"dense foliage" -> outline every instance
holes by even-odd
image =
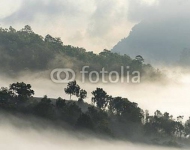
[[[112,71],[116,71],[120,72],[122,66],[126,67],[127,66],[131,67],[127,70],[131,73],[134,71],[140,71],[142,76],[149,78],[154,78],[160,77],[160,73],[156,70],[149,64],[145,64],[142,56],[138,56],[134,59],[133,59],[126,55],[122,55],[112,52],[108,50],[104,50],[98,54],[91,52],[87,51],[83,48],[75,47],[68,45],[64,45],[60,38],[55,38],[50,35],[45,36],[45,38],[33,32],[30,26],[26,25],[24,28],[18,31],[11,27],[7,29],[0,28],[0,69],[9,74],[14,74],[21,71],[40,71],[53,69],[61,67],[68,67],[75,70],[79,72],[83,66],[89,66],[89,71],[93,70],[99,71],[103,68],[109,72]]]
[[[83,96],[78,95],[78,101],[67,100],[60,98],[56,99],[49,99],[46,95],[42,99],[31,97],[35,92],[31,89],[31,85],[23,83],[15,83],[11,84],[9,88],[1,88],[0,93],[0,109],[6,111],[16,113],[20,113],[26,115],[33,115],[50,121],[55,123],[60,126],[65,125],[60,122],[67,123],[71,127],[77,130],[82,131],[87,130],[93,132],[97,134],[101,134],[117,138],[124,138],[130,140],[134,140],[144,142],[150,142],[156,144],[163,144],[171,146],[180,146],[176,141],[182,141],[182,139],[185,141],[189,141],[190,129],[190,122],[189,120],[183,123],[183,116],[179,116],[176,120],[167,112],[163,114],[157,110],[153,116],[149,115],[148,111],[144,111],[140,108],[139,108],[137,103],[131,102],[126,98],[118,97],[113,97],[109,95],[102,89],[98,88],[91,93],[93,94],[92,101],[93,106],[88,104],[79,98],[84,98]],[[69,83],[67,88],[72,87],[70,89],[70,93],[74,93],[76,90],[76,88],[80,88],[77,91],[81,90],[79,85],[74,81]],[[85,111],[84,107],[88,107]],[[87,93],[85,91],[85,97]]]

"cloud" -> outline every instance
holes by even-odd
[[[113,0],[94,0],[90,1],[84,0],[53,0],[55,1],[47,0],[22,0],[21,3],[17,9],[4,17],[1,21],[3,26],[12,26],[18,29],[22,28],[23,26],[27,24],[31,25],[34,31],[38,33],[43,35],[50,34],[57,37],[61,37],[64,43],[76,46],[84,47],[88,50],[92,50],[98,52],[104,49],[104,48],[111,49],[120,39],[128,34],[134,24],[128,21],[127,17],[128,9],[128,1],[124,0],[117,1]]]
[[[19,8],[21,4],[21,0],[17,0],[17,3],[13,3],[13,1],[11,0],[1,0],[0,8],[1,12],[0,14],[0,18],[4,18],[10,15],[19,9]]]
[[[29,0],[25,1],[23,0],[21,5],[19,9],[15,12],[3,19],[4,22],[9,23],[9,22],[13,23],[19,21],[23,22],[34,21],[35,18],[42,14],[42,15],[46,15],[48,17],[52,17],[63,13],[66,15],[71,16],[76,15],[80,12],[79,7],[68,1],[64,1],[56,0],[52,1],[46,0]],[[73,7],[70,7],[71,6]]]
[[[88,37],[92,39],[93,43],[97,45],[100,44],[105,45],[104,48],[111,48],[114,44],[116,42],[119,40],[129,32],[133,24],[129,22],[127,18],[128,8],[128,1],[124,0],[117,1],[113,0],[103,0],[101,1],[96,1],[95,4],[96,9],[95,10],[92,14],[89,21],[88,27],[86,33]]]
[[[89,1],[85,0],[53,0],[19,0],[17,4],[12,0],[8,0],[2,16],[0,20],[2,26],[12,26],[18,29],[20,29],[27,24],[31,25],[34,31],[44,36],[47,34],[57,37],[61,37],[64,43],[75,46],[83,47],[90,51],[100,52],[105,48],[110,49],[121,39],[128,36],[133,26],[142,21],[142,27],[139,25],[132,29],[141,29],[142,35],[146,34],[151,35],[146,39],[154,39],[154,36],[149,33],[148,27],[153,29],[155,27],[158,31],[153,34],[160,34],[160,26],[164,30],[170,29],[171,25],[167,27],[169,20],[176,20],[178,25],[182,21],[182,17],[189,21],[188,16],[190,15],[189,6],[190,2],[187,0],[182,1],[178,0],[121,0],[117,1],[113,0],[93,0]],[[8,8],[14,8],[10,12]],[[14,3],[16,7],[12,7]],[[180,28],[183,28],[182,24]],[[165,20],[166,22],[162,24]]]
[[[116,20],[115,20],[118,15],[117,13],[119,13],[118,11],[118,7],[114,7],[117,6],[117,2],[113,0],[107,1],[108,0],[103,0],[101,1],[97,1],[95,2],[96,8],[90,19],[90,22],[88,28],[88,32],[89,36],[95,37],[100,36],[102,36],[106,34],[110,31],[113,26],[109,24],[113,23],[116,24],[113,20],[118,21]]]
[[[187,16],[190,12],[189,8],[190,4],[190,1],[188,0],[180,1],[182,0],[166,0],[168,1],[162,0],[154,0],[151,5],[146,5],[149,3],[144,3],[142,2],[147,0],[143,0],[140,4],[139,0],[129,0],[129,7],[130,7],[128,16],[130,20],[135,20],[140,21],[145,19],[149,19],[155,18],[157,19],[167,17],[174,17],[183,15]]]

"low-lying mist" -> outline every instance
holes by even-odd
[[[128,149],[133,150],[174,150],[171,148],[163,148],[159,147],[136,144],[131,143],[122,141],[117,141],[109,139],[102,139],[104,138],[99,139],[94,137],[87,134],[77,133],[71,131],[61,130],[57,130],[56,127],[39,128],[33,125],[34,123],[13,116],[1,113],[0,118],[0,140],[3,141],[0,145],[0,149],[5,150],[42,150],[63,150],[61,149],[70,150],[104,150],[106,149],[113,150],[117,149],[122,150]],[[45,123],[40,120],[34,119],[33,121],[41,123],[43,127]]]
[[[86,102],[91,103],[91,92],[98,87],[103,88],[108,94],[108,95],[124,97],[128,98],[130,101],[138,103],[141,108],[145,110],[149,110],[150,114],[153,114],[156,110],[160,110],[162,112],[168,112],[175,117],[180,115],[185,116],[186,120],[190,115],[190,108],[189,110],[190,102],[190,91],[189,93],[190,87],[190,73],[178,68],[176,69],[167,69],[163,70],[167,76],[167,81],[146,82],[142,82],[138,84],[130,84],[126,82],[122,83],[112,84],[104,84],[100,83],[94,84],[88,82],[82,83],[79,81],[77,81],[80,86],[88,92],[88,96],[85,100]],[[6,76],[1,76],[1,86],[5,86],[5,87],[14,82],[22,81],[31,84],[35,92],[35,97],[42,97],[46,95],[51,98],[56,98],[61,97],[65,99],[69,99],[69,95],[66,95],[64,91],[66,84],[56,84],[51,81],[48,73],[46,71],[41,73],[35,73],[23,74],[17,78],[9,78]],[[73,96],[72,99],[77,101],[77,98]]]

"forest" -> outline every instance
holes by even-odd
[[[127,67],[125,66],[130,66],[129,72],[138,71],[140,72],[143,79],[154,80],[158,80],[164,76],[159,70],[146,63],[142,56],[138,55],[134,58],[132,58],[127,55],[121,55],[110,51],[105,49],[101,52],[98,55],[91,51],[87,51],[83,48],[76,47],[69,45],[64,45],[60,38],[53,37],[49,34],[43,37],[33,32],[32,28],[28,24],[25,27],[18,31],[11,27],[8,29],[0,28],[0,68],[5,75],[16,76],[21,72],[30,72],[49,71],[56,68],[69,68],[75,70],[75,72],[79,72],[83,66],[89,66],[90,70],[88,71],[96,71],[100,72],[104,68],[109,72],[114,70],[120,72],[122,66]]]
[[[95,135],[100,135],[115,139],[126,140],[134,142],[139,142],[164,146],[181,147],[185,144],[189,144],[190,126],[190,120],[183,122],[183,116],[179,116],[175,118],[167,112],[163,113],[158,110],[155,111],[154,115],[149,114],[148,110],[142,110],[137,103],[133,102],[126,98],[120,97],[113,97],[101,88],[95,89],[92,93],[91,104],[86,103],[85,99],[88,93],[78,85],[76,81],[71,81],[63,91],[70,96],[70,101],[63,98],[51,99],[46,96],[39,98],[33,97],[34,93],[31,85],[23,82],[12,83],[9,87],[2,87],[0,91],[0,108],[1,112],[6,112],[12,114],[21,114],[29,118],[32,116],[36,117],[43,121],[44,120],[48,121],[64,129],[64,128],[69,127],[69,129],[84,133],[89,132]],[[78,100],[73,100],[73,96],[78,98]]]
[[[163,146],[181,147],[184,145],[188,145],[190,134],[190,119],[184,122],[184,116],[179,116],[175,118],[167,112],[162,112],[156,109],[154,114],[150,114],[148,110],[144,110],[139,107],[137,103],[131,102],[128,98],[117,96],[119,97],[114,97],[108,93],[102,88],[96,88],[89,94],[85,89],[81,89],[80,85],[75,81],[71,81],[63,91],[70,96],[70,99],[62,98],[53,99],[45,96],[43,98],[35,97],[35,93],[31,85],[23,82],[17,82],[12,84],[8,87],[2,87],[0,90],[0,109],[2,113],[6,112],[15,115],[23,115],[28,118],[35,117],[43,121],[47,121],[51,124],[58,126],[64,129],[75,130],[82,133],[90,133],[93,135],[98,135],[105,136],[110,138]],[[88,51],[83,48],[76,47],[69,45],[65,45],[60,38],[53,37],[49,34],[43,37],[33,32],[32,28],[27,25],[25,27],[18,31],[11,27],[8,29],[0,28],[0,65],[1,73],[12,78],[20,76],[20,73],[38,73],[44,71],[48,72],[57,68],[68,68],[72,69],[76,72],[79,72],[83,66],[89,66],[90,71],[96,71],[100,72],[103,68],[109,72],[114,70],[120,72],[121,66],[129,66],[129,71],[140,71],[142,79],[150,81],[160,81],[166,77],[163,73],[146,62],[141,55],[137,55],[134,59],[125,54],[123,55],[118,54],[105,49],[98,54]],[[84,101],[90,94],[92,95],[91,104]]]

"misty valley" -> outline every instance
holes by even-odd
[[[76,81],[68,83],[64,90],[66,94],[70,95],[70,100],[66,100],[61,98],[51,99],[46,96],[42,98],[33,97],[34,93],[30,84],[19,82],[10,84],[10,87],[2,87],[0,91],[0,99],[1,117],[0,129],[1,135],[6,135],[1,138],[7,142],[0,145],[1,149],[9,149],[16,146],[19,149],[29,145],[38,149],[49,147],[49,149],[56,147],[58,149],[66,148],[77,149],[75,148],[85,149],[90,148],[95,149],[99,148],[101,149],[109,147],[113,149],[117,148],[124,149],[128,148],[133,149],[138,149],[142,146],[147,149],[156,148],[156,149],[181,148],[186,148],[190,145],[188,143],[189,129],[189,119],[183,127],[183,116],[178,116],[176,121],[168,112],[162,114],[159,110],[155,111],[154,116],[150,115],[148,111],[144,111],[140,108],[139,108],[137,103],[131,102],[126,98],[118,97],[113,97],[105,92],[102,88],[98,88],[92,92],[92,104],[89,104],[83,101],[87,98],[87,92],[78,85]],[[19,135],[20,140],[24,141],[24,144],[20,145],[18,141],[12,140]],[[78,97],[78,101],[73,101],[71,96]],[[11,144],[10,146],[6,146],[10,139]],[[76,142],[73,146],[72,142]],[[43,139],[42,143],[40,139]],[[85,145],[81,143],[87,143]],[[150,147],[146,145],[152,145]],[[92,146],[94,144],[97,146]]]
[[[27,3],[23,0],[15,2],[2,0],[0,16],[0,142],[0,149],[5,150],[92,150],[122,150],[126,149],[133,150],[175,150],[190,149],[190,70],[189,19],[189,1],[166,0],[118,0],[89,1],[85,0],[69,1],[28,0]]]

